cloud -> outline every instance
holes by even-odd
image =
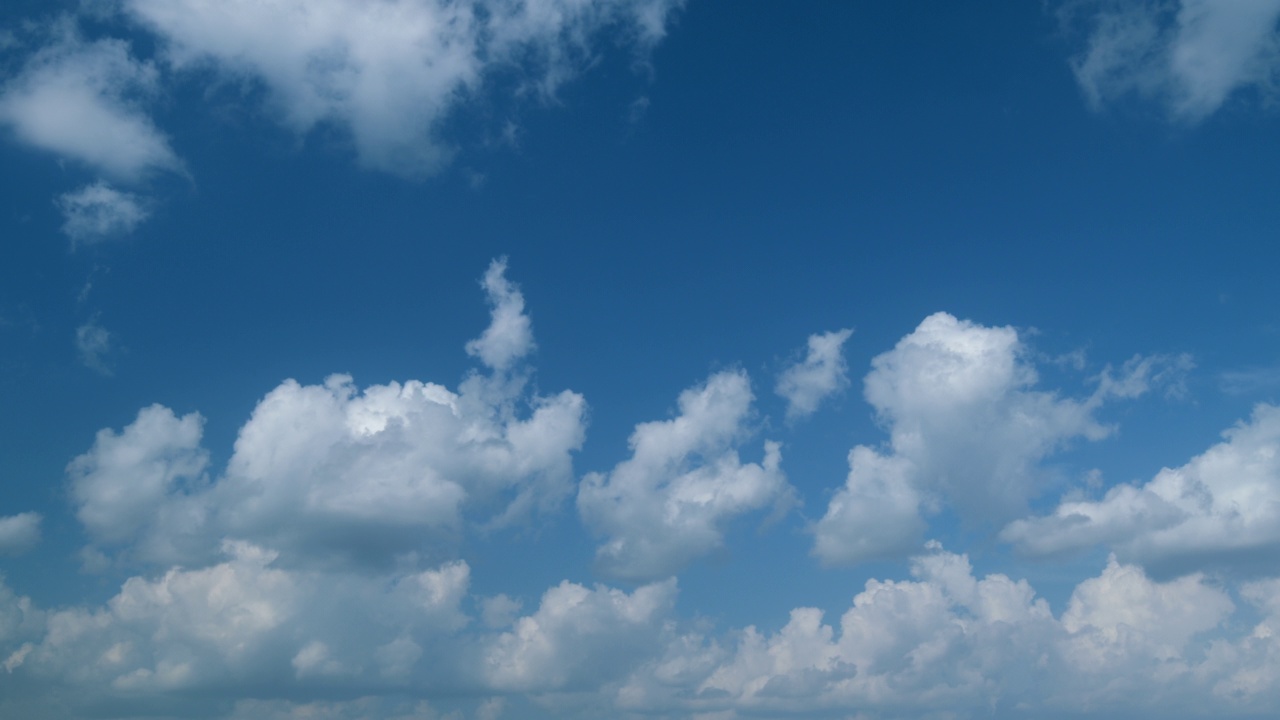
[[[332,125],[349,132],[360,161],[364,166],[411,176],[431,175],[449,161],[453,151],[441,128],[455,107],[480,91],[493,76],[516,70],[545,96],[589,63],[593,38],[612,27],[641,51],[662,37],[669,13],[680,3],[670,0],[536,0],[532,1],[482,0],[447,2],[440,0],[284,0],[268,3],[241,0],[213,4],[196,0],[129,0],[124,4],[128,14],[162,38],[167,61],[176,69],[211,69],[226,78],[252,81],[267,89],[269,109],[283,125],[302,135],[319,126]]]
[[[473,347],[482,347],[481,356],[501,367],[490,375],[471,373],[454,392],[438,384],[413,380],[359,389],[348,375],[333,375],[320,385],[304,385],[289,379],[264,396],[240,431],[224,473],[213,482],[205,478],[209,454],[201,445],[202,419],[195,413],[181,417],[159,405],[146,408],[123,431],[102,430],[93,447],[68,467],[78,515],[97,544],[124,545],[134,559],[163,563],[207,562],[224,536],[249,541],[281,554],[282,564],[386,564],[408,553],[440,553],[470,526],[489,531],[556,509],[572,491],[572,453],[583,444],[586,401],[571,390],[547,397],[525,392],[525,372],[508,374],[517,358],[533,345],[520,294],[504,279],[504,264],[495,263],[485,277],[495,305],[493,322]]]
[[[136,180],[155,170],[182,171],[182,166],[166,138],[145,113],[145,105],[160,92],[160,75],[153,63],[134,59],[126,42],[114,39],[87,41],[80,38],[70,19],[64,19],[54,26],[55,41],[30,57],[19,74],[0,89],[0,123],[9,127],[19,141],[86,165],[119,180]]]
[[[57,199],[57,205],[64,215],[62,230],[72,241],[73,245],[92,244],[114,237],[132,233],[151,213],[137,194],[119,191],[104,182],[100,181],[74,192],[64,194]]]
[[[469,355],[479,358],[487,366],[496,370],[505,370],[534,349],[530,318],[524,312],[524,299],[517,287],[505,278],[506,258],[501,258],[492,262],[483,279],[482,286],[486,290],[491,308],[491,323],[480,337],[467,343],[466,350]]]
[[[1224,432],[1225,440],[1177,468],[1165,468],[1144,485],[1115,485],[1101,500],[1065,500],[1048,516],[1014,521],[1002,533],[1002,538],[1028,554],[1043,555],[1073,551],[1099,544],[1110,545],[1123,560],[1141,563],[1161,573],[1180,573],[1196,568],[1231,568],[1253,572],[1269,568],[1269,560],[1280,547],[1280,415],[1280,408],[1260,404],[1249,419]]]
[[[845,329],[809,337],[806,358],[782,371],[774,390],[788,401],[786,415],[789,421],[805,417],[814,413],[822,401],[828,397],[848,387],[847,366],[843,354],[843,345],[852,334],[852,330]]]
[[[82,365],[106,377],[112,374],[110,366],[107,361],[107,357],[116,348],[112,333],[100,325],[96,316],[76,329],[75,341],[77,352]]]
[[[824,563],[841,564],[902,555],[919,546],[925,516],[948,506],[969,523],[1004,522],[1025,511],[1027,501],[1042,491],[1045,483],[1039,463],[1074,437],[1098,441],[1111,431],[1093,417],[1107,398],[1140,396],[1155,382],[1180,377],[1177,372],[1165,372],[1170,361],[1138,357],[1125,364],[1117,377],[1109,366],[1098,378],[1095,393],[1084,399],[1059,398],[1055,393],[1033,389],[1039,377],[1013,327],[986,327],[939,313],[930,316],[890,351],[876,357],[864,382],[864,394],[891,435],[886,450],[857,445],[849,454],[850,472],[844,486],[832,498],[825,516],[814,525],[815,553]]]
[[[1131,94],[1161,103],[1175,120],[1196,123],[1215,113],[1235,92],[1250,89],[1268,96],[1280,71],[1280,35],[1277,30],[1280,8],[1279,0],[1251,0],[1236,2],[1217,2],[1213,0],[1151,0],[1136,3],[1107,1],[1069,4],[1064,14],[1069,23],[1087,14],[1089,30],[1085,46],[1070,62],[1087,100],[1096,109]]]
[[[780,445],[766,441],[763,462],[742,464],[733,445],[745,432],[753,398],[747,374],[738,370],[713,374],[704,384],[685,390],[678,399],[680,415],[670,420],[638,424],[629,441],[633,455],[608,473],[589,473],[580,483],[577,504],[584,523],[607,541],[598,548],[596,558],[602,570],[612,575],[635,580],[661,578],[679,571],[688,563],[722,546],[725,525],[734,517],[769,506],[790,503],[793,493],[780,468]]]
[[[41,534],[40,529],[42,515],[34,512],[27,512],[0,518],[0,555],[17,555],[27,552],[39,543]]]

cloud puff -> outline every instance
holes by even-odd
[[[1224,432],[1225,440],[1180,467],[1161,471],[1143,486],[1121,485],[1111,488],[1101,500],[1065,500],[1048,516],[1014,521],[1002,533],[1002,537],[1024,552],[1039,555],[1071,551],[1099,544],[1109,544],[1123,560],[1142,563],[1158,572],[1183,572],[1196,567],[1232,567],[1249,571],[1268,566],[1280,544],[1280,439],[1280,408],[1259,404],[1250,420]]]
[[[28,551],[40,542],[40,528],[42,518],[41,514],[33,512],[26,512],[11,516],[0,517],[0,555],[17,555]]]
[[[56,41],[32,55],[20,73],[0,88],[0,122],[9,127],[20,141],[89,166],[118,179],[134,180],[153,170],[181,170],[181,164],[164,134],[158,130],[143,110],[146,102],[159,92],[159,72],[153,64],[133,58],[125,41],[110,39],[89,42],[81,39],[68,19],[55,26]]]
[[[1109,1],[1069,5],[1067,15],[1070,22],[1087,13],[1090,31],[1084,49],[1072,59],[1072,68],[1089,104],[1097,108],[1130,94],[1164,103],[1173,118],[1195,123],[1214,113],[1234,92],[1247,88],[1269,95],[1280,72],[1280,35],[1276,26],[1280,15],[1279,0],[1253,0],[1238,2],[1218,2],[1214,0],[1157,0],[1153,2],[1115,2]]]
[[[68,467],[78,514],[97,543],[133,543],[134,558],[163,563],[207,561],[223,536],[244,539],[281,553],[281,562],[387,563],[404,553],[433,552],[464,529],[464,518],[491,529],[558,507],[572,491],[572,453],[583,444],[586,401],[571,390],[547,397],[525,393],[523,376],[496,371],[492,375],[470,374],[455,392],[435,383],[416,381],[357,388],[350,376],[333,375],[321,385],[304,385],[289,379],[264,396],[240,431],[224,474],[212,482],[204,478],[209,454],[200,446],[202,421],[196,413],[180,418],[161,405],[145,409],[121,432],[102,430],[92,448]],[[486,276],[486,286],[495,297],[494,322],[478,342],[483,357],[506,369],[533,345],[521,297],[503,277],[504,265],[497,263]],[[521,328],[515,345],[511,328]]]
[[[725,371],[711,376],[705,384],[685,390],[678,399],[680,415],[670,420],[638,424],[629,441],[633,456],[607,473],[590,473],[581,481],[577,502],[583,522],[607,540],[596,552],[601,569],[615,576],[633,579],[653,579],[675,573],[688,563],[722,545],[724,525],[735,516],[790,500],[792,491],[780,467],[780,445],[766,441],[763,462],[743,464],[732,444],[744,434],[753,398],[748,377],[742,371]]]
[[[492,262],[482,281],[482,286],[486,291],[491,308],[491,323],[480,337],[467,343],[466,350],[469,355],[479,358],[487,366],[496,370],[505,370],[534,349],[530,318],[525,313],[524,298],[516,286],[505,278],[506,258]]]
[[[1175,371],[1182,359],[1138,357],[1128,361],[1117,376],[1109,367],[1097,379],[1098,387],[1089,397],[1077,400],[1034,389],[1039,377],[1013,327],[986,327],[939,313],[930,316],[890,351],[876,357],[864,382],[866,397],[891,435],[886,451],[859,445],[849,453],[850,472],[844,487],[833,496],[825,516],[814,525],[815,553],[824,563],[853,563],[879,557],[900,556],[917,548],[925,525],[922,515],[939,511],[946,504],[968,523],[1004,522],[1025,511],[1027,501],[1043,490],[1043,475],[1038,463],[1072,438],[1101,439],[1111,431],[1093,417],[1106,398],[1139,396],[1156,383],[1168,383],[1181,376]]]
[[[824,399],[848,387],[847,366],[843,354],[843,345],[853,333],[851,329],[812,335],[808,340],[806,357],[783,371],[777,380],[776,392],[788,401],[786,415],[789,421],[812,415]]]
[[[668,14],[677,3],[671,0],[526,1],[482,0],[451,2],[436,0],[278,0],[266,3],[241,0],[213,4],[196,0],[127,0],[126,11],[164,40],[167,60],[176,68],[210,68],[228,78],[257,80],[268,91],[270,107],[282,123],[300,134],[327,123],[348,130],[363,165],[412,176],[436,172],[452,154],[438,129],[459,102],[482,87],[489,73],[526,67],[543,92],[549,92],[586,64],[593,37],[608,27],[618,27],[642,48],[662,37]]]
[[[82,365],[102,375],[108,376],[113,373],[106,357],[111,353],[115,346],[112,333],[98,323],[96,316],[77,328],[75,335],[75,343],[78,356]]]
[[[62,230],[72,241],[74,245],[92,244],[114,237],[131,233],[151,214],[137,194],[117,190],[106,183],[100,181],[74,192],[63,194],[56,203],[64,216]]]

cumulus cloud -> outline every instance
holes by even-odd
[[[660,39],[677,0],[520,1],[490,0],[447,2],[440,0],[280,0],[268,3],[239,0],[214,4],[195,0],[127,0],[126,12],[163,39],[167,61],[179,69],[211,69],[230,79],[258,81],[268,92],[270,108],[281,123],[301,134],[325,124],[348,130],[361,163],[369,167],[413,176],[433,173],[449,160],[453,149],[438,129],[458,103],[478,91],[495,72],[524,69],[531,84],[547,94],[589,63],[594,37],[611,27],[640,49],[648,47]]]
[[[505,278],[506,258],[493,261],[481,282],[491,306],[491,323],[480,337],[467,343],[466,350],[468,354],[478,358],[487,366],[496,370],[504,370],[534,349],[530,317],[525,313],[524,298],[516,286]]]
[[[33,54],[19,74],[0,88],[0,123],[5,124],[19,141],[81,163],[117,179],[134,180],[153,170],[181,171],[181,164],[165,135],[157,129],[145,112],[146,103],[160,92],[160,73],[152,63],[135,59],[125,41],[113,39],[86,41],[79,36],[70,20],[64,20],[55,26],[56,41]]]
[[[1109,1],[1068,4],[1065,16],[1072,23],[1085,16],[1089,29],[1085,46],[1072,60],[1072,69],[1088,101],[1096,109],[1130,94],[1162,103],[1174,119],[1195,123],[1216,112],[1234,93],[1249,89],[1269,96],[1280,73],[1280,35],[1276,26],[1280,15],[1280,0],[1252,0],[1237,2],[1217,2],[1213,0],[1155,0],[1147,2],[1117,2]]]
[[[864,382],[866,397],[891,435],[886,449],[858,445],[849,454],[850,472],[844,486],[832,497],[826,514],[815,525],[815,554],[825,563],[853,563],[878,557],[899,556],[919,546],[925,516],[948,506],[970,523],[1004,522],[1024,511],[1027,501],[1043,490],[1043,475],[1038,463],[1072,438],[1101,439],[1111,431],[1093,416],[1106,398],[1139,396],[1154,384],[1179,374],[1164,372],[1169,361],[1134,358],[1118,372],[1108,368],[1097,379],[1098,387],[1089,397],[1076,400],[1033,388],[1039,377],[1013,327],[986,327],[939,312],[928,317],[890,351],[875,358]]]
[[[848,387],[847,366],[843,353],[843,346],[853,332],[849,328],[837,331],[812,335],[808,340],[806,356],[803,360],[792,365],[780,374],[775,391],[789,402],[786,413],[789,421],[809,416],[815,412],[824,399]]]
[[[1168,717],[1188,714],[1187,699],[1197,694],[1203,700],[1190,713],[1255,710],[1266,706],[1256,698],[1224,706],[1207,691],[1230,674],[1207,659],[1215,652],[1225,654],[1250,641],[1220,635],[1235,607],[1226,593],[1198,575],[1163,583],[1152,581],[1138,568],[1111,561],[1102,573],[1078,585],[1059,618],[1027,582],[996,573],[977,578],[967,557],[934,547],[911,561],[911,580],[869,580],[836,624],[825,624],[822,609],[797,607],[782,628],[770,634],[749,626],[721,640],[690,633],[671,639],[666,651],[632,674],[615,695],[618,706],[637,712],[664,712],[683,717],[849,717],[947,717],[968,711],[1000,717],[1044,717],[1082,712],[1140,714],[1159,709]]]
[[[92,244],[111,238],[132,233],[150,214],[143,200],[136,194],[117,190],[104,182],[100,181],[73,192],[64,194],[58,198],[57,204],[64,217],[63,232],[72,240],[73,245]]]
[[[577,502],[583,521],[606,541],[596,552],[601,569],[615,576],[638,580],[665,577],[722,545],[725,526],[733,517],[790,500],[793,493],[780,467],[780,445],[766,441],[762,462],[742,464],[734,444],[745,432],[753,399],[747,374],[740,371],[724,371],[711,376],[706,383],[684,391],[678,399],[679,415],[671,420],[638,424],[629,441],[633,456],[607,473],[590,473],[581,481]]]
[[[1014,521],[1002,533],[1002,537],[1026,553],[1042,555],[1066,552],[1101,544],[1110,545],[1122,559],[1142,563],[1160,573],[1182,572],[1199,567],[1233,567],[1251,572],[1267,567],[1280,543],[1280,408],[1259,404],[1250,419],[1224,432],[1225,440],[1180,467],[1163,469],[1145,485],[1115,485],[1100,500],[1066,499],[1048,516]]]
[[[348,375],[332,375],[321,385],[304,385],[289,379],[264,396],[240,431],[225,472],[213,482],[204,477],[209,455],[201,445],[202,419],[195,413],[181,417],[161,406],[146,408],[123,431],[102,430],[92,449],[68,467],[78,514],[93,538],[103,544],[134,543],[129,549],[137,559],[166,563],[208,560],[223,536],[244,539],[282,553],[281,563],[387,563],[406,553],[435,552],[456,539],[470,521],[490,530],[557,508],[572,491],[572,453],[583,444],[586,401],[571,390],[549,396],[533,395],[524,390],[524,372],[513,376],[495,369],[492,375],[471,373],[454,392],[439,384],[414,380],[359,389]],[[521,297],[503,277],[504,265],[496,262],[485,277],[495,305],[493,323],[471,347],[481,347],[481,357],[506,370],[533,344]]]
[[[41,535],[40,528],[43,515],[33,512],[27,512],[0,518],[0,555],[17,555],[27,552],[39,543]]]

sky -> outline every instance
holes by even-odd
[[[1280,224],[1280,0],[736,3],[689,0],[7,0],[0,20],[0,719],[493,720],[500,718],[969,718],[1270,717],[1280,702],[1280,293]]]

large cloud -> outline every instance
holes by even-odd
[[[1049,516],[1015,521],[1001,535],[1027,553],[1044,555],[1076,550],[1098,544],[1108,544],[1125,560],[1140,562],[1161,573],[1182,572],[1198,567],[1231,567],[1249,572],[1268,571],[1280,544],[1280,408],[1260,404],[1250,420],[1224,432],[1225,440],[1178,468],[1166,468],[1144,485],[1117,485],[1099,500],[1065,499]]]
[[[1104,371],[1093,394],[1083,399],[1062,398],[1051,392],[1034,389],[1039,377],[1013,327],[986,327],[939,313],[930,316],[890,351],[875,358],[865,381],[865,395],[890,433],[888,450],[857,445],[849,454],[850,471],[845,486],[834,495],[823,518],[815,526],[815,554],[826,563],[846,563],[903,554],[918,546],[926,515],[948,506],[970,523],[1004,522],[1025,510],[1026,502],[1044,489],[1039,462],[1072,438],[1101,439],[1111,430],[1095,418],[1095,412],[1108,397],[1131,397],[1141,394],[1157,379],[1167,380],[1184,359],[1136,358],[1125,365],[1119,377]]]
[[[1120,2],[1110,1],[1068,4],[1068,17],[1073,20],[1087,14],[1090,28],[1085,48],[1072,60],[1072,68],[1087,99],[1095,109],[1132,93],[1165,104],[1171,117],[1194,123],[1215,112],[1235,92],[1247,88],[1266,95],[1271,94],[1280,71],[1280,36],[1276,27],[1280,14],[1280,0],[1157,0],[1149,2]]]
[[[154,64],[134,58],[124,40],[106,39],[89,42],[80,37],[68,19],[55,25],[55,41],[32,56],[19,74],[0,88],[0,123],[8,126],[20,141],[82,163],[94,169],[120,179],[134,180],[154,170],[181,170],[181,164],[165,136],[146,115],[146,103],[159,92],[160,78]],[[68,232],[84,235],[84,230],[101,229],[100,221],[85,225],[84,208],[72,198]],[[115,202],[115,217],[119,217],[119,202]]]
[[[348,130],[363,165],[409,175],[429,174],[439,169],[452,152],[439,127],[460,100],[477,91],[495,70],[523,68],[545,93],[576,72],[590,57],[593,38],[607,27],[616,27],[642,49],[661,39],[674,0],[472,0],[456,2],[441,0],[295,0],[208,2],[199,0],[127,0],[128,13],[164,39],[168,60],[177,68],[210,68],[226,77],[260,82],[268,91],[271,107],[281,122],[300,134],[327,122]]]
[[[607,474],[591,473],[581,481],[577,506],[585,523],[607,540],[596,552],[602,571],[628,579],[653,579],[675,573],[689,562],[721,546],[726,522],[737,516],[772,505],[790,502],[791,490],[780,467],[780,445],[766,441],[763,461],[742,464],[733,443],[745,434],[753,397],[747,375],[739,371],[725,371],[711,376],[704,384],[684,391],[679,398],[680,413],[675,419],[638,424],[629,441],[634,455]]]
[[[435,383],[416,381],[357,388],[350,377],[335,374],[319,386],[286,381],[265,396],[241,430],[224,474],[212,483],[205,476],[208,455],[201,445],[201,418],[193,413],[180,418],[163,406],[146,407],[122,432],[101,431],[92,449],[69,466],[78,515],[94,539],[104,545],[125,545],[133,558],[162,563],[209,561],[223,536],[244,539],[282,553],[282,562],[386,563],[404,553],[439,552],[470,521],[492,529],[559,506],[572,490],[572,454],[583,442],[585,400],[569,390],[550,396],[532,396],[524,391],[526,370],[513,365],[533,344],[519,291],[504,278],[505,264],[495,261],[484,279],[493,305],[493,324],[473,346],[490,371],[470,374],[455,392]]]

